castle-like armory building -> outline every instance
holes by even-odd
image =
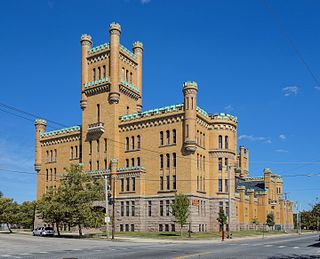
[[[36,134],[35,169],[37,173],[37,199],[51,188],[55,189],[59,184],[59,178],[71,163],[82,163],[85,171],[91,174],[112,175],[115,179],[116,200],[115,204],[116,231],[175,231],[176,227],[170,211],[170,206],[176,193],[185,193],[190,199],[190,220],[193,231],[219,231],[217,219],[219,210],[223,210],[228,214],[229,208],[231,213],[230,224],[231,229],[249,228],[255,218],[262,224],[266,222],[266,216],[270,211],[274,212],[276,224],[292,226],[292,202],[284,200],[282,196],[283,184],[281,176],[272,173],[269,169],[265,169],[263,177],[249,178],[249,151],[241,146],[238,150],[237,139],[237,117],[223,113],[211,115],[199,107],[197,96],[199,88],[196,82],[187,81],[181,86],[183,94],[183,103],[142,111],[142,73],[143,43],[134,42],[131,52],[120,43],[121,26],[116,23],[111,23],[109,29],[111,42],[92,47],[92,38],[88,35],[82,35],[80,42],[82,51],[81,68],[80,106],[82,111],[82,125],[46,132],[46,121],[41,119],[35,121]],[[229,191],[231,197],[229,205]]]

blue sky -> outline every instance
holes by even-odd
[[[0,64],[1,76],[1,90],[0,101],[46,118],[68,125],[81,124],[81,111],[79,105],[80,61],[80,36],[86,32],[93,37],[94,46],[108,41],[108,24],[115,20],[122,25],[122,44],[130,49],[134,41],[139,40],[145,43],[143,81],[144,109],[182,102],[182,82],[195,79],[199,86],[198,105],[209,112],[228,112],[239,117],[238,133],[239,143],[250,148],[250,175],[255,176],[261,175],[263,168],[269,167],[276,173],[286,175],[284,188],[292,200],[300,202],[305,209],[319,196],[320,177],[293,177],[298,174],[319,173],[320,158],[319,153],[320,139],[318,135],[320,131],[319,112],[320,88],[296,54],[285,36],[288,35],[314,74],[318,79],[320,64],[319,1],[269,1],[275,13],[269,12],[261,0],[235,1],[116,0],[112,1],[13,0],[1,2],[0,15],[0,47],[2,51]],[[0,110],[0,168],[33,172],[34,142],[34,127],[32,122],[5,113]],[[0,190],[19,201],[34,199],[36,184],[34,175],[20,174],[1,170],[0,175]]]

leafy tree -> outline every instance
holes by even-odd
[[[18,217],[18,221],[17,223],[18,225],[28,229],[33,229],[35,215],[36,203],[35,201],[26,201],[19,205],[18,211],[19,210],[17,217]]]
[[[82,227],[93,227],[97,225],[97,221],[102,224],[104,216],[103,211],[97,209],[92,206],[94,201],[101,200],[103,199],[103,183],[102,179],[94,179],[88,174],[84,173],[81,164],[72,164],[69,168],[65,168],[67,173],[61,180],[61,185],[59,189],[59,196],[61,196],[62,202],[65,207],[64,215],[68,223],[74,226],[78,226],[79,231],[79,235],[82,236]]]
[[[8,229],[10,233],[12,233],[11,226],[12,225],[17,223],[18,221],[18,216],[17,218],[18,210],[18,204],[15,202],[10,198],[1,197],[0,200],[0,223],[5,224],[6,224]]]
[[[275,213],[271,212],[267,214],[267,218],[266,223],[269,227],[272,227],[272,230],[274,225],[275,225],[274,214]]]
[[[184,225],[186,225],[189,214],[189,200],[186,195],[182,194],[176,194],[175,197],[175,201],[172,205],[171,203],[172,213],[176,220],[176,222],[180,224],[180,234],[182,237],[182,229]]]
[[[253,218],[251,221],[251,223],[255,225],[255,229],[256,231],[256,227],[259,223],[259,222],[258,218]]]
[[[4,197],[3,196],[3,194],[0,190],[0,198]]]
[[[227,222],[227,217],[222,209],[221,211],[220,209],[217,220],[218,221],[220,225],[220,229],[223,230],[224,226]]]

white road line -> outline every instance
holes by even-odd
[[[42,254],[47,254],[49,253],[45,251],[43,252],[36,252]]]
[[[294,249],[296,249],[300,248],[296,246],[294,247],[292,248]]]
[[[258,246],[262,244],[260,244],[253,244],[250,246]]]
[[[240,244],[243,246],[248,246],[250,244]]]
[[[285,246],[278,246],[278,248],[283,248],[287,246]]]
[[[102,250],[96,249],[98,250],[94,250],[94,251],[99,252],[104,251]]]
[[[267,245],[264,245],[264,247],[272,247],[274,245],[269,245],[271,244]]]

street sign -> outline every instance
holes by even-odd
[[[110,217],[105,217],[105,223],[110,223]]]

